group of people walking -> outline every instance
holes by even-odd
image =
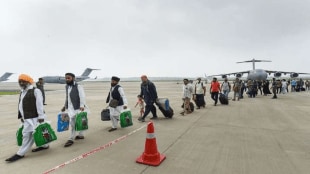
[[[23,158],[28,151],[30,150],[34,143],[34,139],[32,135],[37,125],[44,122],[46,119],[44,108],[45,102],[44,83],[42,78],[36,83],[37,87],[33,87],[34,81],[31,76],[24,74],[20,74],[18,78],[18,83],[21,89],[18,105],[18,119],[20,119],[23,127],[22,134],[22,143],[17,153],[5,160],[7,162],[13,162]],[[83,86],[77,83],[75,79],[75,74],[69,72],[65,74],[66,86],[65,84],[66,95],[64,104],[60,110],[67,113],[70,119],[71,131],[68,140],[65,142],[64,147],[68,147],[73,145],[75,140],[84,140],[84,131],[75,131],[76,115],[87,110],[86,97]],[[105,103],[109,103],[110,116],[112,127],[107,131],[111,132],[117,130],[120,113],[127,108],[128,102],[124,90],[121,85],[119,85],[120,78],[116,76],[112,76],[111,81],[111,86]],[[141,75],[141,91],[137,98],[145,103],[145,112],[144,109],[144,104],[140,102],[141,116],[138,120],[144,122],[147,115],[151,112],[153,116],[151,119],[157,119],[156,108],[154,104],[158,98],[155,84],[148,80],[147,75]],[[32,152],[36,152],[49,149],[49,144],[45,144],[45,145],[32,149]]]

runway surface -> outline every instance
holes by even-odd
[[[6,163],[5,159],[16,153],[18,149],[15,136],[20,122],[17,118],[18,95],[0,96],[0,173],[34,173],[83,174],[88,173],[125,174],[188,174],[192,173],[199,174],[310,174],[310,92],[299,92],[284,94],[278,94],[278,99],[274,100],[269,96],[258,95],[257,98],[245,98],[239,101],[230,101],[229,106],[219,104],[215,107],[208,93],[205,98],[207,103],[206,108],[196,110],[191,114],[183,116],[179,114],[181,110],[182,85],[175,82],[155,82],[159,97],[168,98],[175,113],[173,119],[167,119],[157,110],[160,119],[154,121],[155,132],[158,151],[166,155],[166,159],[157,167],[135,163],[136,159],[143,153],[146,136],[146,128],[147,122],[143,123],[137,121],[139,114],[139,109],[134,107],[140,90],[140,82],[120,82],[124,89],[133,115],[133,127],[121,128],[113,132],[108,132],[111,126],[109,121],[101,121],[100,116],[101,110],[107,106],[105,102],[110,86],[109,82],[83,82],[87,104],[90,108],[89,121],[89,129],[85,132],[85,140],[76,140],[71,147],[64,148],[63,146],[69,136],[69,131],[57,133],[58,139],[50,144],[50,149],[34,153],[29,150],[25,157],[13,163]],[[63,84],[45,84],[46,94],[46,104],[45,109],[48,120],[56,131],[57,115],[64,103],[65,97],[65,88]],[[18,90],[18,83],[0,83],[0,89]],[[148,122],[151,115],[146,118]]]

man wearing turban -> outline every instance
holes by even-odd
[[[112,106],[111,104],[109,108],[110,112],[110,116],[112,124],[112,128],[108,131],[111,132],[117,130],[117,127],[120,114],[123,109],[127,109],[127,104],[128,104],[123,88],[118,84],[120,80],[120,78],[115,76],[112,76],[111,81],[111,88],[107,98],[106,103],[111,103],[112,100],[118,101],[116,105],[117,106]]]
[[[5,160],[8,162],[13,162],[22,158],[23,158],[27,151],[31,148],[34,143],[34,140],[32,135],[37,124],[38,123],[44,122],[45,117],[43,105],[43,98],[42,94],[40,90],[36,88],[34,88],[32,84],[34,83],[33,79],[27,74],[21,74],[18,79],[19,86],[21,87],[21,91],[19,99],[18,108],[18,119],[21,119],[23,126],[23,132],[22,130],[23,137],[22,144],[17,153],[11,157]],[[33,149],[32,152],[36,152],[50,148],[48,144],[39,147]]]

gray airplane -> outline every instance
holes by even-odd
[[[222,74],[208,76],[208,77],[221,76],[223,79],[229,77],[227,76],[233,75],[238,78],[242,78],[243,76],[243,74],[248,74],[246,78],[244,79],[249,80],[256,80],[258,81],[265,80],[269,77],[267,76],[273,74],[274,79],[275,78],[279,78],[283,75],[281,74],[285,75],[289,74],[290,76],[290,78],[296,78],[301,74],[310,74],[310,73],[304,73],[292,72],[280,71],[276,71],[260,69],[255,69],[255,62],[272,62],[268,60],[260,60],[252,59],[252,60],[237,62],[238,63],[251,63],[252,61],[253,69],[251,70],[238,72]]]
[[[13,73],[7,72],[5,72],[0,78],[0,82],[3,81],[7,81],[8,79]]]
[[[64,84],[66,83],[65,78],[64,76],[46,76],[42,77],[45,83],[57,83]],[[75,78],[76,82],[82,81],[86,79],[87,79],[91,78],[89,77],[90,73],[94,70],[100,70],[98,69],[86,68],[84,72],[83,72],[81,76],[76,76]]]

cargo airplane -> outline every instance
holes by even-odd
[[[45,83],[57,83],[64,84],[66,83],[65,78],[64,76],[44,76],[42,77]],[[82,75],[78,76],[75,77],[75,81],[77,82],[85,80],[90,78],[89,76],[92,71],[95,70],[100,70],[98,69],[86,68],[84,72],[83,71]]]
[[[13,73],[7,72],[5,72],[0,78],[0,82],[3,81],[7,81],[8,79]]]
[[[238,63],[251,63],[252,61],[253,69],[251,70],[238,72],[222,74],[207,76],[205,77],[209,77],[220,76],[224,79],[229,77],[227,76],[233,75],[237,78],[243,78],[243,74],[248,74],[245,80],[257,80],[255,81],[267,80],[269,74],[270,76],[272,73],[274,78],[279,78],[283,75],[281,74],[285,75],[289,74],[290,76],[290,78],[295,78],[299,77],[300,74],[310,74],[310,73],[302,73],[294,72],[280,71],[276,71],[260,69],[256,69],[255,66],[255,62],[272,62],[268,60],[260,60],[252,59],[252,60],[237,62]]]

